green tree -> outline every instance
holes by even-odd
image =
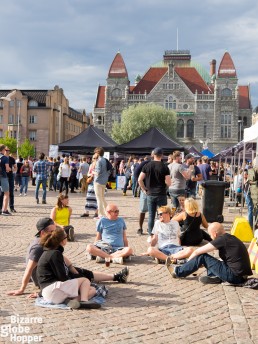
[[[176,137],[175,136],[176,130],[176,113],[173,111],[165,109],[161,106],[153,104],[140,104],[131,106],[123,111],[121,117],[121,123],[115,122],[113,125],[111,136],[112,136],[113,140],[120,144],[127,142],[139,136],[145,132],[152,127],[155,127],[161,129],[168,135],[172,138]]]
[[[7,132],[6,131],[5,137],[1,138],[0,139],[0,144],[4,144],[4,145],[9,147],[10,151],[11,154],[16,153],[17,147],[17,140],[15,138],[9,137],[9,133]]]
[[[35,150],[35,149],[34,145],[30,143],[29,139],[25,139],[25,140],[21,146],[19,148],[19,155],[23,157],[23,158],[27,158],[29,156],[34,156]]]

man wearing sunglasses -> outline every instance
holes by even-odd
[[[179,239],[180,229],[178,222],[171,219],[172,217],[172,212],[170,206],[162,206],[158,208],[158,213],[159,219],[155,222],[154,227],[152,231],[152,239],[149,247],[146,253],[143,253],[143,255],[149,255],[155,259],[156,263],[165,262],[168,257],[175,263],[182,259],[189,257],[193,253],[194,249],[190,247],[183,248],[179,243]]]
[[[4,145],[0,145],[0,180],[2,192],[4,194],[3,199],[2,210],[1,214],[5,216],[7,216],[11,215],[7,208],[8,207],[9,195],[9,182],[7,174],[11,170],[9,166],[9,160],[7,156],[5,155],[6,151],[6,146]]]
[[[123,259],[132,255],[133,251],[128,245],[128,242],[126,234],[126,225],[123,219],[118,216],[119,212],[118,207],[114,204],[109,204],[106,209],[106,217],[102,217],[97,224],[97,233],[94,244],[89,244],[86,249],[91,256],[96,257],[96,263],[104,262],[107,257],[111,262],[119,264],[123,264]]]

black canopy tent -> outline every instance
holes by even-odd
[[[148,131],[136,138],[126,143],[120,145],[116,147],[116,152],[122,152],[130,154],[134,153],[143,154],[150,154],[154,148],[159,147],[163,149],[164,154],[169,154],[176,150],[184,151],[184,147],[180,145],[174,141],[164,132],[158,128],[150,128]]]
[[[116,147],[117,145],[115,141],[114,141],[106,134],[101,130],[93,126],[89,126],[88,128],[75,137],[64,142],[59,145],[59,151],[68,152],[72,152],[82,154],[91,154],[96,147],[102,147],[106,151],[116,151]]]

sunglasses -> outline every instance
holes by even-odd
[[[9,152],[10,150],[5,149],[5,151]]]
[[[158,216],[163,216],[163,214],[168,214],[164,212],[162,213],[158,213]]]
[[[119,210],[111,210],[108,212],[113,213],[119,213]]]

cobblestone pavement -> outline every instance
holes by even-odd
[[[80,310],[70,311],[35,307],[34,300],[27,298],[28,294],[36,290],[30,283],[26,295],[15,297],[6,296],[7,290],[18,288],[25,268],[24,256],[28,245],[35,233],[35,225],[39,217],[48,216],[55,203],[57,194],[53,192],[48,192],[46,205],[36,205],[31,185],[28,197],[15,197],[17,213],[10,217],[1,216],[0,235],[0,320],[1,324],[10,324],[10,317],[19,314],[20,317],[38,317],[42,319],[42,324],[29,324],[29,335],[36,336],[31,342],[55,343],[163,343],[183,344],[192,343],[222,343],[226,344],[241,343],[245,344],[258,343],[258,291],[221,285],[205,286],[199,283],[195,275],[182,280],[172,280],[163,265],[156,265],[151,258],[137,256],[147,248],[146,235],[139,237],[135,234],[138,227],[138,207],[139,199],[133,198],[129,190],[128,196],[123,197],[121,191],[112,190],[107,193],[107,200],[119,205],[120,215],[124,217],[128,228],[128,239],[136,254],[128,264],[130,271],[128,284],[106,283],[109,288],[109,294],[106,302],[100,310]],[[91,218],[79,218],[84,210],[84,196],[79,193],[70,195],[70,204],[73,209],[71,223],[76,229],[76,242],[68,242],[64,253],[73,260],[75,265],[112,273],[121,269],[120,265],[111,264],[110,268],[86,259],[85,250],[86,244],[93,241],[95,234],[95,221]],[[229,229],[236,214],[230,214],[224,209],[225,227]],[[0,343],[11,343],[10,338],[0,337]],[[21,342],[21,337],[12,337],[13,343],[15,338]],[[146,233],[147,221],[144,228]]]

